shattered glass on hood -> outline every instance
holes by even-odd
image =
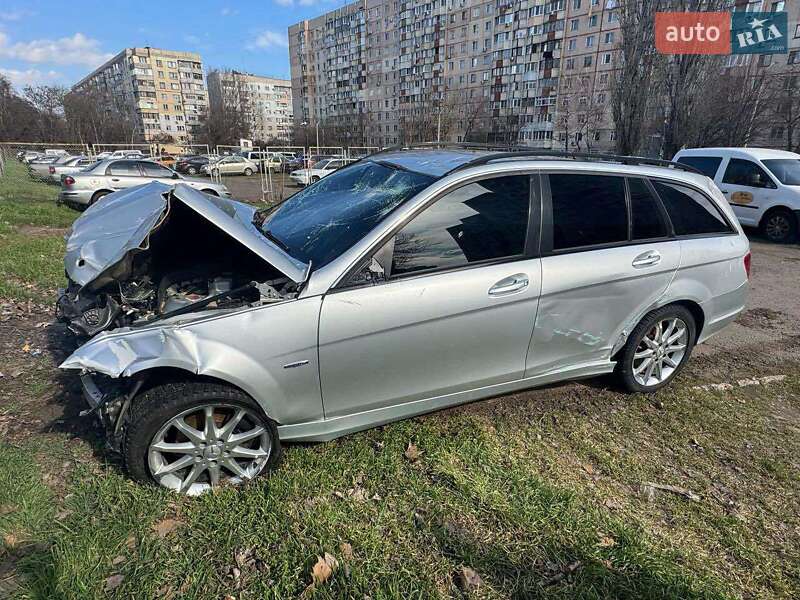
[[[363,161],[335,172],[291,197],[266,218],[260,228],[271,238],[283,245],[285,251],[296,259],[319,268],[342,254],[400,205],[427,187],[435,180],[433,176],[406,170],[387,163]]]

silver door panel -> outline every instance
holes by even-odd
[[[525,376],[530,377],[569,365],[609,359],[613,348],[625,330],[630,330],[632,318],[638,319],[655,305],[668,287],[680,262],[680,245],[678,241],[666,241],[545,257],[542,260],[542,290],[537,320],[527,359]],[[661,258],[648,263],[647,256],[656,254]]]
[[[518,379],[523,376],[525,356],[535,319],[541,280],[539,258],[402,279],[378,285],[340,291],[326,295],[321,310],[319,344],[320,374],[326,418],[380,408]],[[490,295],[490,289],[517,284],[518,289]],[[522,273],[529,281],[521,285]]]

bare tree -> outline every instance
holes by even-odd
[[[774,126],[782,129],[783,137],[783,145],[786,150],[797,152],[800,148],[800,140],[797,135],[800,130],[800,96],[797,91],[800,80],[800,67],[796,65],[789,65],[788,69],[779,76],[774,76],[767,87],[770,100],[768,113]]]
[[[208,112],[200,116],[199,123],[195,137],[199,143],[214,147],[218,145],[237,145],[240,139],[248,139],[252,136],[253,124],[251,120],[250,97],[246,82],[237,76],[236,71],[215,69],[210,71],[207,78],[210,104]]]
[[[63,98],[64,110],[67,126],[67,135],[70,140],[78,140],[82,143],[88,144],[106,141],[123,142],[135,139],[139,131],[132,114],[126,109],[118,106],[98,89],[89,88],[84,90],[78,90],[67,93]]]
[[[8,79],[0,73],[0,140],[7,141],[36,141],[39,132],[37,111],[29,102],[17,95]]]
[[[628,155],[636,154],[643,145],[646,134],[648,99],[652,98],[653,89],[658,85],[660,57],[655,48],[654,15],[661,4],[660,0],[621,0],[619,7],[619,14],[621,37],[619,44],[620,67],[613,72],[613,81],[611,98],[612,112],[616,130],[616,150],[618,154]]]

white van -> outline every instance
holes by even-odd
[[[758,227],[769,240],[779,243],[793,242],[797,239],[800,220],[800,155],[787,151],[753,148],[705,148],[680,150],[672,160],[694,167],[712,179],[726,197],[741,224],[747,226]]]

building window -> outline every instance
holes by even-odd
[[[602,64],[606,64],[606,65],[611,63],[611,59],[612,57],[611,53],[605,53],[602,60]]]
[[[592,65],[592,56],[590,55],[588,55],[584,57],[584,67],[591,67]]]
[[[586,39],[586,47],[589,48],[594,46],[594,37],[593,35],[591,36],[587,36]]]
[[[800,25],[799,23],[796,27],[795,33],[794,36],[796,38],[800,38]]]
[[[596,26],[597,24],[597,15],[593,15],[589,18],[588,25],[590,28]]]
[[[573,38],[574,39],[570,39],[568,43],[568,49],[571,50],[575,50],[577,43],[576,45],[577,40]]]
[[[764,67],[768,67],[772,62],[772,55],[770,54],[760,54],[758,62],[759,66]]]
[[[772,127],[770,133],[770,137],[773,139],[778,139],[783,137],[783,135],[784,131],[782,127]]]
[[[614,32],[607,32],[605,35],[605,43],[613,43],[614,41]]]
[[[777,1],[772,3],[771,8],[771,12],[781,12],[785,10],[785,2],[783,1]]]
[[[788,60],[788,64],[800,64],[800,51],[795,50],[795,51],[790,52]]]
[[[573,9],[578,10],[580,9],[581,5],[581,0],[573,0]]]
[[[573,31],[578,31],[579,27],[579,19],[573,19],[571,22],[570,26],[570,30]]]

